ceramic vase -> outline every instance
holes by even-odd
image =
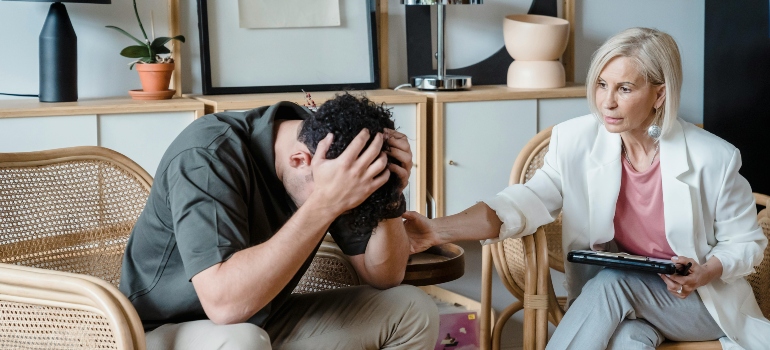
[[[507,77],[507,86],[514,88],[555,88],[562,87],[566,84],[564,67],[558,59],[563,53],[567,46],[569,34],[569,22],[560,18],[538,15],[518,14],[506,16],[504,20],[503,29],[505,46],[508,52],[514,60],[509,67]]]

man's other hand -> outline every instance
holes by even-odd
[[[387,155],[381,151],[384,140],[384,135],[378,132],[368,147],[364,150],[365,145],[369,138],[369,131],[364,129],[356,136],[339,157],[335,159],[327,159],[326,154],[333,142],[333,134],[328,134],[318,145],[311,162],[314,184],[313,192],[310,198],[316,198],[336,216],[359,205],[377,189],[387,182],[391,172],[387,169]]]
[[[401,181],[400,191],[407,187],[413,163],[413,156],[406,135],[397,131],[390,129],[385,129],[385,138],[390,148],[386,153],[388,155],[399,161],[401,165],[391,163],[388,165],[388,169],[399,177]]]

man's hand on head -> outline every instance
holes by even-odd
[[[357,135],[340,156],[334,159],[327,159],[326,154],[333,141],[333,134],[328,134],[323,140],[319,142],[311,162],[314,184],[314,188],[309,200],[314,198],[319,205],[331,210],[335,217],[359,205],[376,190],[388,181],[391,172],[387,169],[387,157],[385,153],[380,152],[384,141],[384,136],[380,133],[376,134],[368,147],[364,150],[366,143],[369,139],[369,131],[365,129]]]
[[[390,129],[385,129],[385,138],[390,149],[385,153],[399,162],[400,164],[391,163],[388,165],[388,169],[397,175],[401,181],[400,191],[407,187],[413,163],[411,149],[406,135],[397,131]]]

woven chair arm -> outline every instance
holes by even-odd
[[[0,313],[6,314],[3,318],[7,319],[13,316],[16,324],[33,324],[36,330],[30,330],[25,337],[25,342],[38,343],[41,348],[58,348],[68,342],[79,341],[106,342],[115,344],[105,348],[145,350],[144,333],[137,314],[129,302],[115,287],[108,283],[89,276],[15,265],[0,264],[0,302],[4,303]],[[4,340],[17,336],[12,329],[3,326],[0,331]],[[61,330],[53,342],[44,339],[50,338],[48,329]],[[92,333],[83,332],[78,323],[91,327]],[[88,315],[89,319],[84,319],[83,315]]]

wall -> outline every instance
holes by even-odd
[[[105,28],[106,25],[115,25],[138,37],[142,36],[134,15],[132,2],[128,0],[113,0],[111,5],[67,3],[65,5],[78,38],[78,83],[79,97],[83,98],[127,95],[128,90],[141,88],[136,72],[128,69],[130,59],[120,56],[119,52],[125,47],[134,44],[132,40],[111,29]],[[18,1],[0,1],[0,93],[38,94],[38,37],[45,21],[50,3]],[[150,36],[150,13],[154,14],[155,32],[157,36],[164,36],[168,34],[166,1],[145,1],[139,0],[138,7],[148,36]],[[0,99],[19,98],[0,95]]]
[[[592,52],[610,35],[630,26],[650,26],[669,32],[679,42],[684,64],[684,80],[682,104],[682,116],[693,122],[702,122],[703,107],[703,84],[704,2],[699,0],[666,1],[662,0],[635,1],[631,0],[577,0],[575,36],[576,46],[576,81],[583,81]],[[79,91],[81,97],[124,96],[127,90],[140,88],[136,73],[127,69],[128,59],[117,54],[124,47],[131,44],[131,40],[103,26],[117,25],[139,36],[130,0],[115,1],[111,5],[66,4],[78,37]],[[0,1],[0,92],[37,94],[38,85],[38,36],[50,4],[18,1]],[[470,6],[449,6],[447,21],[447,62],[450,69],[474,63],[502,46],[501,21],[494,18],[500,14],[527,12],[532,0],[487,0],[484,5]],[[182,32],[188,40],[183,46],[183,91],[199,93],[201,89],[199,50],[196,1],[180,1]],[[391,88],[407,82],[404,7],[397,0],[389,0],[389,21],[390,43],[389,52],[390,72],[389,77]],[[145,24],[149,28],[149,13],[153,11],[158,35],[167,33],[167,10],[165,1],[138,0],[138,4]],[[233,59],[248,60],[234,53]],[[469,47],[461,43],[471,41],[473,46]],[[505,74],[506,68],[501,68],[501,74]]]
[[[705,46],[705,80],[709,83],[704,91],[706,112],[703,127],[730,142],[741,150],[743,165],[740,172],[751,183],[753,192],[770,193],[767,171],[768,130],[770,130],[770,103],[770,90],[768,86],[770,82],[770,39],[769,2],[765,0],[756,0],[735,2],[712,0],[706,1],[707,34]]]

